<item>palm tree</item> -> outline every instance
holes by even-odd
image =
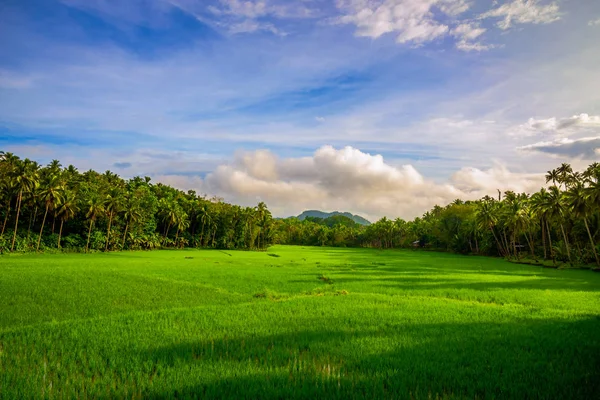
[[[18,191],[17,204],[17,210],[14,233],[11,246],[11,251],[13,251],[16,239],[19,219],[23,195],[24,193],[32,191],[39,183],[38,181],[39,175],[39,165],[35,162],[26,159],[22,162],[17,164],[14,178],[15,186]]]
[[[61,249],[61,239],[63,227],[64,222],[74,218],[79,210],[76,193],[68,190],[64,190],[60,197],[60,203],[58,207],[57,214],[61,220],[57,245],[57,248]]]
[[[600,261],[596,250],[595,245],[589,226],[587,218],[591,211],[591,205],[588,197],[585,192],[585,188],[581,182],[576,185],[572,185],[568,192],[566,192],[565,199],[575,217],[581,218],[583,219],[590,242],[596,261],[597,265],[600,266]]]
[[[45,206],[45,211],[42,224],[37,242],[36,251],[38,251],[40,245],[43,232],[47,216],[49,210],[54,210],[57,204],[61,201],[60,197],[61,193],[64,188],[57,175],[52,175],[41,191],[40,196]]]
[[[554,260],[554,252],[552,246],[551,232],[548,221],[549,208],[549,196],[548,192],[544,187],[540,191],[532,195],[530,199],[531,208],[535,215],[537,215],[540,220],[542,228],[542,237],[544,248],[544,258],[546,258],[547,253],[545,237],[545,233],[547,233],[551,256]]]
[[[556,182],[560,180],[560,172],[556,169],[554,169],[550,171],[547,171],[545,178],[546,179],[546,183],[549,183],[551,180],[554,186],[555,184],[556,186]]]
[[[128,229],[133,222],[138,222],[141,217],[141,211],[139,205],[135,199],[133,194],[127,197],[123,209],[123,218],[125,219],[126,223],[125,229],[122,241],[122,245],[121,248],[124,249],[125,247],[125,243],[128,231]]]
[[[557,186],[551,186],[548,192],[548,201],[547,205],[548,209],[548,217],[555,220],[559,223],[561,230],[565,243],[567,254],[570,262],[572,262],[571,258],[570,249],[569,243],[564,229],[563,221],[565,217],[566,211],[564,199],[560,190]]]
[[[104,203],[101,198],[94,193],[91,198],[87,201],[86,206],[87,211],[86,216],[89,220],[89,226],[85,251],[88,253],[91,234],[92,227],[98,216],[104,212]]]
[[[479,226],[483,229],[489,229],[492,233],[497,245],[499,251],[501,255],[507,255],[495,232],[494,227],[498,223],[497,208],[495,201],[482,201],[478,203],[476,214],[476,220]]]
[[[107,214],[109,218],[107,229],[107,234],[105,247],[105,251],[108,251],[108,247],[111,234],[111,228],[113,219],[116,214],[120,212],[121,208],[121,199],[118,192],[115,188],[106,197],[104,201],[104,210]]]

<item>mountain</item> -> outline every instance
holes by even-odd
[[[332,216],[341,215],[347,217],[351,219],[355,222],[362,225],[370,225],[371,222],[364,218],[358,215],[354,215],[350,213],[346,212],[340,212],[336,211],[328,213],[326,212],[315,210],[308,210],[305,211],[297,217],[299,220],[303,220],[308,217],[313,217],[325,219]]]

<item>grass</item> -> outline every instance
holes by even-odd
[[[600,274],[579,270],[557,270],[510,263],[497,259],[425,252],[291,247],[275,246],[268,253],[203,251],[163,251],[78,255],[76,254],[0,256],[0,398],[298,398],[481,399],[494,398],[593,399],[600,393]]]

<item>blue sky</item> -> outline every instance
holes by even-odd
[[[278,215],[295,214],[305,208],[343,209],[372,216],[416,216],[435,202],[451,201],[453,196],[474,197],[502,187],[528,190],[538,184],[538,174],[566,160],[579,168],[600,157],[600,2],[593,0],[295,0],[129,0],[3,0],[0,5],[0,148],[43,162],[56,158],[83,169],[113,170],[123,176],[146,175],[165,182],[248,205],[264,199]]]

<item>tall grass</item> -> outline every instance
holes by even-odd
[[[512,398],[593,399],[600,391],[600,274],[584,271],[559,271],[514,264],[494,259],[419,252],[279,247],[270,249],[275,258],[266,253],[202,251],[168,251],[82,255],[30,255],[0,257],[0,398],[383,398],[396,399],[463,398]]]

